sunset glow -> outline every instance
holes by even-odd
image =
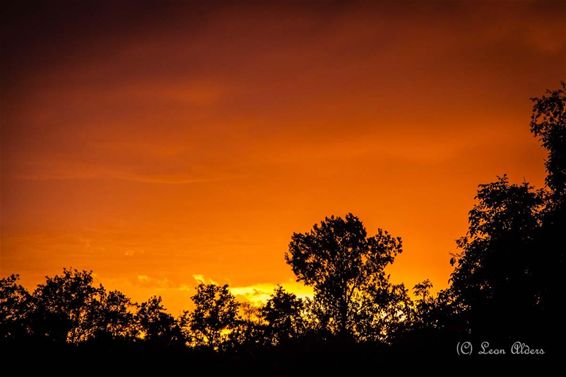
[[[390,270],[392,280],[410,286],[429,277],[436,290],[447,286],[451,268],[449,261],[456,239],[464,234],[478,183],[491,181],[507,172],[512,181],[544,184],[544,152],[529,131],[530,98],[566,78],[566,8],[564,2],[397,2],[387,5],[321,3],[286,5],[229,5],[174,2],[157,10],[127,1],[95,8],[81,2],[55,5],[34,13],[20,12],[20,18],[7,25],[7,58],[2,61],[1,195],[0,274],[20,273],[23,285],[31,287],[66,267],[91,270],[105,287],[119,289],[138,301],[160,294],[167,308],[176,315],[188,306],[197,282],[228,283],[236,296],[254,303],[267,298],[277,283],[305,298],[311,291],[297,282],[283,257],[293,232],[304,232],[328,215],[356,214],[372,236],[380,227],[403,239],[404,250]]]

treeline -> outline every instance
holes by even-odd
[[[258,307],[236,301],[227,285],[199,284],[191,298],[194,309],[176,318],[166,312],[159,296],[137,304],[121,292],[94,285],[91,272],[65,269],[61,275],[49,277],[32,292],[19,285],[17,274],[0,279],[0,341],[5,348],[26,347],[99,350],[162,350],[183,352],[238,353],[270,352],[274,350],[361,349],[396,354],[407,352],[455,356],[457,342],[470,341],[476,345],[487,340],[493,348],[507,348],[515,342],[521,342],[520,356],[532,353],[557,354],[563,350],[561,344],[566,329],[561,308],[566,298],[565,274],[566,227],[566,84],[533,100],[531,130],[547,151],[545,188],[536,189],[527,183],[513,184],[506,176],[479,186],[474,207],[469,213],[469,230],[457,242],[458,252],[450,259],[454,268],[448,288],[432,296],[431,283],[427,280],[414,286],[411,293],[403,284],[392,284],[385,270],[402,251],[402,240],[381,229],[369,236],[362,222],[351,213],[343,217],[327,217],[308,232],[293,234],[285,258],[299,281],[313,288],[313,298],[302,299],[278,286],[264,306]]]
[[[424,324],[424,314],[435,301],[428,292],[431,285],[426,281],[414,287],[419,298],[413,301],[404,285],[393,285],[387,282],[386,276],[366,276],[372,283],[360,280],[364,286],[354,287],[354,281],[347,283],[348,295],[344,302],[335,302],[339,297],[323,297],[322,294],[334,295],[343,292],[336,291],[320,293],[312,299],[302,299],[278,286],[265,304],[259,307],[237,301],[227,285],[199,284],[191,298],[194,309],[176,318],[165,311],[160,297],[156,296],[138,304],[119,291],[108,291],[101,285],[95,286],[91,271],[64,269],[62,274],[49,277],[31,293],[19,284],[17,274],[0,280],[1,317],[0,332],[4,344],[67,346],[90,348],[94,346],[115,347],[133,346],[142,349],[174,349],[197,348],[218,351],[232,351],[242,348],[269,347],[289,344],[309,338],[319,340],[338,339],[345,341],[390,343],[399,334]],[[347,215],[348,221],[359,221],[352,215]],[[338,217],[334,221],[344,221]]]

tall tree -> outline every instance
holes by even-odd
[[[566,334],[566,329],[561,318],[561,308],[566,298],[562,277],[566,269],[566,239],[564,234],[566,220],[566,83],[562,83],[561,89],[547,91],[545,95],[533,99],[531,130],[547,151],[546,168],[547,173],[545,190],[534,190],[528,183],[510,184],[506,176],[500,178],[495,182],[479,186],[476,204],[469,214],[469,229],[466,235],[457,242],[461,252],[452,262],[456,267],[451,277],[451,286],[449,290],[456,304],[451,307],[458,309],[469,325],[472,334],[511,338],[528,337],[535,339],[547,338],[552,334]],[[561,342],[560,335],[555,337]]]
[[[547,151],[546,166],[547,175],[546,181],[550,194],[546,199],[546,204],[542,219],[542,226],[536,240],[538,256],[536,260],[536,269],[537,283],[540,288],[540,293],[538,299],[544,317],[543,321],[547,326],[546,333],[552,334],[554,345],[563,349],[563,339],[566,335],[566,326],[562,317],[562,307],[566,299],[566,289],[564,288],[563,277],[566,272],[566,236],[564,231],[566,227],[566,82],[562,82],[561,87],[554,90],[547,90],[545,95],[533,99],[533,110],[531,120],[531,130]]]
[[[519,334],[526,328],[523,322],[527,321],[532,322],[533,310],[539,300],[534,277],[537,256],[533,254],[534,240],[540,225],[540,213],[543,203],[543,192],[534,190],[528,183],[510,184],[507,176],[502,176],[496,182],[480,185],[476,198],[477,202],[469,214],[469,229],[467,234],[457,241],[461,252],[452,262],[457,266],[451,277],[452,289],[468,308],[472,329],[476,334],[501,337]]]
[[[357,217],[348,213],[345,218],[331,216],[326,218],[319,224],[315,224],[310,232],[302,233],[294,233],[285,257],[286,261],[292,268],[298,280],[314,288],[315,294],[314,298],[322,309],[320,319],[323,327],[330,332],[346,336],[356,336],[355,317],[365,313],[371,313],[376,305],[387,304],[381,300],[387,297],[381,294],[380,287],[388,285],[388,278],[384,270],[402,250],[401,238],[391,236],[387,231],[378,229],[376,236],[368,237],[365,227]]]

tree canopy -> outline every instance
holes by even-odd
[[[356,336],[360,329],[356,329],[356,319],[369,316],[376,306],[380,306],[387,295],[384,291],[388,285],[388,278],[384,270],[387,265],[393,262],[395,256],[402,252],[402,243],[400,238],[391,236],[387,231],[378,228],[377,235],[368,237],[365,227],[359,219],[352,214],[347,214],[345,218],[329,216],[319,224],[315,224],[310,232],[293,234],[285,259],[299,280],[313,287],[315,292],[314,300],[318,303],[322,312],[318,316],[322,327],[331,332],[346,336]]]

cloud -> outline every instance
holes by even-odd
[[[242,298],[247,301],[254,305],[260,305],[266,302],[269,298],[276,286],[273,284],[259,284],[255,285],[230,288],[231,293],[237,297]]]
[[[193,274],[192,276],[195,281],[200,284],[218,284],[217,282],[211,279],[205,278],[204,275],[200,274]]]
[[[145,288],[148,288],[156,290],[166,290],[171,289],[176,287],[171,280],[167,278],[161,278],[151,277],[147,275],[143,274],[136,275],[136,284]]]
[[[229,286],[230,292],[238,299],[258,306],[264,304],[270,297],[276,288],[280,285],[287,291],[293,293],[299,297],[305,298],[314,296],[311,288],[291,280],[290,280],[281,284],[271,283],[259,283],[250,285],[238,286]],[[210,284],[219,284],[212,279],[208,278],[201,274],[194,274],[192,278],[199,283]],[[188,286],[183,285],[178,288],[181,290],[187,291],[191,290]]]
[[[236,297],[257,306],[264,304],[271,296],[279,284],[269,283],[262,283],[245,286],[241,286],[231,287],[230,290]],[[313,296],[313,292],[311,288],[293,281],[290,281],[280,284],[285,290],[294,294],[301,298],[309,298]]]

